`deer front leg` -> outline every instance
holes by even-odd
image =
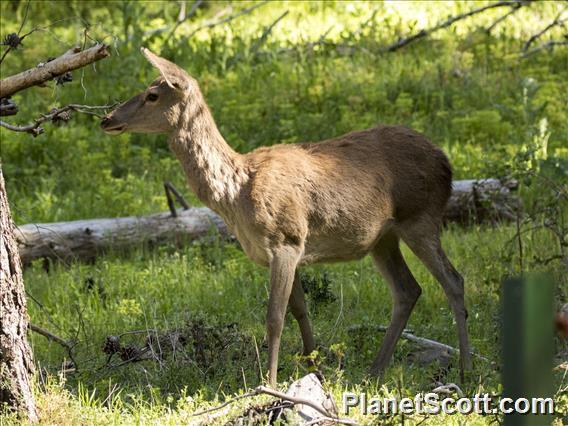
[[[269,373],[269,385],[275,389],[277,381],[278,356],[282,330],[288,302],[293,288],[295,271],[300,255],[300,250],[296,247],[289,247],[285,246],[274,250],[272,260],[270,264],[270,292],[268,304],[267,321],[268,351]]]

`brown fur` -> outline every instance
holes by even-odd
[[[463,280],[446,257],[439,240],[443,210],[451,192],[451,167],[445,154],[421,134],[402,126],[380,126],[320,142],[271,146],[257,149],[247,154],[235,153],[221,136],[196,82],[180,68],[146,50],[142,51],[162,75],[146,91],[121,106],[103,121],[102,126],[108,133],[133,132],[161,132],[169,134],[169,144],[184,168],[190,186],[203,202],[221,215],[235,234],[249,257],[258,264],[271,267],[271,285],[267,321],[269,348],[269,371],[271,384],[275,385],[279,343],[287,302],[301,329],[306,354],[315,348],[296,268],[302,264],[359,259],[370,253],[391,289],[394,303],[392,321],[370,372],[377,374],[384,370],[421,291],[400,254],[399,239],[404,240],[442,284],[456,317],[460,342],[462,372],[470,363],[463,297]]]

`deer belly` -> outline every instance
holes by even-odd
[[[377,243],[383,235],[391,229],[393,223],[390,219],[383,221],[377,221],[375,226],[360,227],[356,229],[344,230],[320,230],[320,232],[312,232],[306,242],[304,254],[301,263],[306,264],[310,263],[327,262],[348,261],[361,259],[369,253]]]
[[[377,239],[376,235],[371,238],[362,238],[358,239],[348,238],[341,238],[341,236],[322,238],[309,239],[306,243],[304,254],[301,261],[302,264],[325,262],[334,262],[356,260],[360,259],[366,255],[373,247]]]

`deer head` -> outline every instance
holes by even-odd
[[[140,133],[171,133],[177,126],[181,112],[185,110],[188,101],[197,86],[197,82],[181,68],[175,64],[154,54],[146,48],[142,48],[141,51],[150,63],[159,70],[161,76],[152,82],[147,89],[119,106],[102,120],[101,127],[106,133],[114,135],[125,132]]]

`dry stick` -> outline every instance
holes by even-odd
[[[273,22],[268,26],[267,26],[265,30],[261,36],[255,43],[251,49],[251,52],[254,54],[260,47],[265,41],[273,29],[289,12],[289,10],[287,10],[282,14]]]
[[[443,343],[426,338],[414,335],[407,330],[404,330],[400,336],[405,339],[415,343],[420,346],[424,347],[435,348],[445,350],[452,354],[459,354],[459,349],[453,347]],[[495,363],[489,359],[481,355],[474,352],[469,352],[474,356],[493,365]],[[372,328],[380,332],[386,332],[388,328],[387,326],[377,326]],[[352,326],[348,330],[353,331],[359,328],[363,328],[365,326]]]
[[[189,12],[182,17],[182,19],[178,19],[176,23],[164,40],[164,44],[168,44],[167,43],[177,30],[181,24],[182,24],[194,15],[197,11],[199,7],[203,2],[203,0],[197,0],[193,3],[192,7]]]
[[[189,203],[188,203],[180,192],[174,187],[172,183],[168,181],[164,183],[164,184],[175,197],[177,201],[181,204],[184,210],[188,210],[190,207]]]
[[[74,358],[72,351],[73,351],[74,344],[73,344],[54,334],[49,331],[30,322],[28,324],[28,328],[33,331],[37,333],[42,335],[50,340],[55,342],[59,344],[65,348],[69,357],[75,368],[78,370],[78,365]]]
[[[336,423],[339,423],[351,425],[358,425],[355,421],[346,418],[332,417],[326,409],[310,400],[302,398],[293,397],[281,392],[262,386],[258,386],[253,390],[230,399],[218,406],[197,412],[192,414],[191,417],[195,417],[210,413],[221,409],[232,403],[242,399],[265,394],[276,397],[283,400],[291,402],[296,405],[305,405],[314,409],[323,415],[327,419]]]
[[[540,31],[532,35],[523,46],[522,52],[526,52],[532,43],[538,39],[547,32],[554,27],[561,25],[568,20],[568,18],[560,19],[561,15],[566,11],[565,7],[556,17],[552,22]]]
[[[69,111],[73,111],[87,114],[98,115],[92,111],[94,110],[105,109],[111,109],[114,105],[93,106],[73,104],[71,104],[64,107],[56,109],[47,114],[43,114],[32,123],[23,126],[13,125],[0,120],[0,126],[16,132],[26,132],[36,136],[43,133],[44,129],[39,126],[43,123],[58,118],[62,114]]]
[[[382,49],[383,52],[393,52],[415,41],[425,37],[436,31],[447,27],[460,20],[467,18],[485,11],[491,9],[500,7],[518,5],[516,4],[523,5],[522,1],[519,0],[515,1],[502,1],[490,4],[479,8],[473,9],[468,12],[451,17],[445,21],[430,28],[421,30],[417,33],[407,37],[399,39],[398,41]]]
[[[31,31],[20,38],[19,36],[27,19],[29,8],[31,1],[32,0],[28,0],[23,20],[17,33],[18,39],[18,43],[17,41],[16,46],[20,44],[21,44],[21,42],[27,35],[31,34]],[[0,59],[0,64],[2,63],[7,54],[11,51],[12,47],[10,44],[7,49],[4,53]]]
[[[108,57],[110,53],[107,45],[103,44],[98,45],[82,51],[77,47],[73,48],[57,58],[42,65],[8,77],[0,81],[0,98],[4,98],[12,95],[17,92],[32,86],[38,85],[73,70],[80,68],[104,58]]]
[[[164,190],[165,190],[168,207],[170,211],[172,217],[177,217],[177,213],[172,196],[171,195],[169,187],[165,181],[164,183]]]
[[[238,12],[218,21],[216,21],[204,24],[198,27],[189,34],[186,38],[191,38],[195,34],[203,29],[207,28],[211,28],[228,22],[236,18],[249,13],[258,8],[268,3],[268,0],[265,0],[250,7],[243,9]]]
[[[50,340],[51,340],[59,344],[69,350],[72,348],[72,344],[68,342],[62,338],[54,334],[47,330],[32,323],[29,323],[29,326],[30,330],[42,335]]]
[[[510,16],[515,13],[521,8],[522,4],[520,3],[511,7],[511,10],[504,14],[500,17],[495,20],[485,31],[489,33],[498,25]]]
[[[555,46],[561,46],[568,45],[568,40],[552,40],[526,52],[520,57],[524,59],[531,56],[543,50],[552,48]]]

